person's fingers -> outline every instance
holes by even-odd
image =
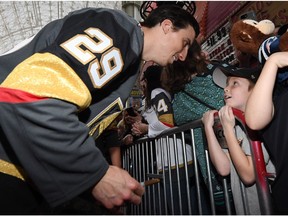
[[[134,190],[135,195],[142,196],[143,196],[145,192],[145,188],[144,187],[140,185],[137,189]]]
[[[139,205],[140,204],[142,199],[142,195],[140,196],[133,192],[132,191],[130,202],[131,202],[136,205]]]
[[[139,197],[143,196],[143,195],[145,191],[145,189],[136,179],[132,178],[131,178],[129,182],[127,184],[128,186],[136,196],[141,196]]]
[[[141,198],[144,193],[144,187],[135,179],[130,176],[128,172],[122,169],[112,166],[111,165],[104,176],[93,189],[92,193],[96,200],[100,201],[107,209],[117,210],[117,207],[122,206],[124,202],[130,202],[136,204],[141,204]]]
[[[141,198],[143,195],[145,191],[145,189],[137,180],[130,176],[128,172],[126,171],[125,170],[125,174],[127,190],[126,189],[123,195],[125,200],[130,200],[128,201],[132,202],[136,204],[138,204],[141,202]]]
[[[127,190],[122,194],[123,196],[123,200],[127,202],[134,203],[132,204],[139,205],[141,203],[142,199],[142,194],[143,196],[142,190],[138,189],[138,191]]]

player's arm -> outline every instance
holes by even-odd
[[[38,102],[19,104],[15,108],[18,114],[18,118],[11,122],[9,129],[13,123],[17,129],[20,125],[24,127],[22,131],[23,136],[16,136],[10,133],[14,137],[13,148],[22,166],[37,187],[50,205],[54,207],[64,203],[68,201],[87,190],[97,187],[98,191],[93,190],[93,195],[97,199],[105,194],[106,197],[110,197],[111,200],[98,200],[108,208],[119,203],[111,198],[113,194],[117,196],[119,200],[139,203],[139,196],[144,190],[137,181],[121,169],[110,168],[108,164],[100,151],[95,145],[94,139],[88,135],[88,127],[78,119],[76,106],[70,103],[54,99],[45,99]],[[110,189],[106,187],[101,187],[107,180],[111,182],[105,184],[113,185]],[[123,176],[123,179],[115,179],[114,176]],[[117,184],[122,186],[118,188],[115,188]],[[114,170],[113,172],[108,170]]]

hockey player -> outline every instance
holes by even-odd
[[[186,57],[188,49],[199,32],[198,23],[190,14],[180,7],[168,5],[159,7],[151,12],[148,18],[140,24],[121,11],[102,8],[88,8],[73,12],[62,19],[54,21],[46,26],[27,44],[20,49],[0,57],[0,200],[1,204],[0,213],[5,214],[22,214],[45,213],[41,207],[44,201],[52,208],[65,204],[75,197],[87,191],[99,202],[109,209],[117,209],[126,201],[139,204],[144,191],[143,187],[125,171],[114,166],[109,166],[102,154],[95,145],[95,141],[92,136],[96,137],[117,115],[112,114],[121,109],[135,82],[141,61],[153,61],[159,65],[164,66],[178,60],[183,61]]]

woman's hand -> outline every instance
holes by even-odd
[[[136,122],[140,122],[142,119],[142,115],[135,111],[136,116],[132,116],[128,115],[128,112],[126,116],[126,113],[124,117],[126,124],[131,124],[131,125],[135,123]]]
[[[134,135],[139,136],[144,135],[148,133],[148,124],[143,123],[139,121],[140,122],[136,122],[132,125],[132,129],[131,130]]]

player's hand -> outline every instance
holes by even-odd
[[[130,176],[128,172],[120,168],[114,166],[110,166],[106,173],[103,177],[92,190],[92,194],[96,200],[102,204],[108,209],[113,210],[118,209],[126,202],[130,202],[134,204],[141,204],[141,199],[144,193],[144,187],[140,185],[140,183]]]

